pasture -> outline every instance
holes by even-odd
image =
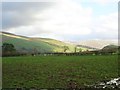
[[[76,86],[81,88],[87,86],[85,85],[89,85],[106,80],[110,80],[112,78],[118,77],[118,56],[116,55],[104,55],[86,56],[82,55],[84,56],[34,56],[36,57],[31,56],[13,57],[3,57],[2,63],[3,67],[2,70],[3,74],[2,79],[3,77],[3,83],[2,81],[3,88],[26,88],[24,87],[29,88],[33,87],[38,88],[67,88],[71,87],[70,85]]]

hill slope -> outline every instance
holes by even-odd
[[[0,32],[0,36],[2,36],[2,42],[0,43],[2,47],[2,43],[10,43],[14,45],[17,51],[27,53],[40,52],[38,53],[51,52],[64,52],[64,46],[68,46],[69,50],[65,51],[68,52],[75,52],[75,47],[77,46],[83,50],[81,51],[91,50],[98,49],[95,47],[89,46],[91,45],[88,41],[86,45],[85,41],[84,43],[77,44],[66,42],[61,41],[53,39],[47,38],[32,38],[24,36],[16,35],[11,33],[5,32]]]
[[[105,46],[102,50],[102,51],[107,52],[118,52],[118,47],[120,46],[112,45],[109,45]]]
[[[63,46],[68,46],[69,48],[68,52],[73,52],[74,48],[74,45],[68,44],[61,41],[56,40],[52,39],[44,38],[31,38],[23,36],[21,36],[9,33],[3,32],[2,31],[0,35],[2,36],[2,42],[0,43],[10,43],[14,45],[17,50],[17,51],[24,52],[28,52],[26,53],[30,52],[34,52],[34,51],[42,53],[47,52],[63,52],[64,49]]]

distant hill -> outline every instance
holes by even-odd
[[[108,45],[104,47],[103,46],[103,50],[108,49],[118,49],[118,46],[114,45]]]
[[[118,42],[117,41],[109,40],[88,40],[84,41],[80,41],[78,44],[86,46],[91,47],[98,49],[101,49],[106,46],[111,44],[112,45],[118,45]]]
[[[96,50],[97,48],[92,47],[84,45],[76,45],[79,47],[90,49]]]
[[[104,47],[103,47],[102,51],[109,52],[118,52],[118,46],[114,45],[108,45]]]

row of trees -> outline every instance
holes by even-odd
[[[21,55],[28,53],[23,50],[25,50],[27,49],[23,48],[22,47],[23,51],[23,52],[17,52],[17,50],[16,50],[14,45],[9,43],[3,43],[2,48],[2,56],[12,56],[16,55],[14,56],[22,54]],[[33,55],[40,54],[40,51],[39,53],[35,47],[33,50],[34,51],[30,53]],[[68,50],[69,52],[69,47],[67,46],[63,46],[63,51],[65,54]],[[76,47],[75,48],[75,53],[79,52],[77,51],[81,52],[81,49]]]
[[[69,48],[68,46],[63,46],[63,52],[65,53],[58,53],[50,52],[46,52],[45,54],[46,54],[52,55],[50,54],[54,55],[52,54],[58,55],[58,54],[62,55],[66,54],[64,55],[80,55],[93,54],[97,54],[95,55],[100,54],[108,54],[119,53],[120,55],[119,51],[120,53],[120,47],[117,48],[119,49],[115,48],[117,49],[112,48],[114,49],[109,48],[111,49],[105,49],[93,51],[89,51],[87,50],[83,52],[82,53],[82,49],[80,47],[76,46],[75,49],[74,53],[68,53],[66,52],[70,49]],[[3,43],[2,48],[2,56],[14,56],[23,55],[27,55],[28,53],[20,52],[19,52],[16,50],[14,45],[12,44],[7,43]],[[34,55],[40,54],[38,55],[43,54],[44,54],[44,53],[39,52],[38,52],[36,48],[32,51],[34,52],[28,52],[30,53],[29,54]]]

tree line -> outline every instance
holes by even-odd
[[[120,48],[119,46],[117,51],[117,49],[102,50],[104,49],[98,50],[90,51],[88,50],[84,51],[83,52],[81,48],[78,48],[76,45],[74,52],[67,52],[68,49],[69,51],[69,47],[67,46],[63,46],[63,52],[43,52],[45,53],[37,52],[36,48],[35,51],[34,49],[32,53],[28,53],[18,52],[13,44],[7,43],[3,43],[2,48],[2,55],[3,57],[10,56],[16,56],[31,55],[33,56],[38,55],[46,55],[44,56],[49,55],[65,55],[69,56],[74,55],[100,55],[115,54],[119,54],[120,56]]]

